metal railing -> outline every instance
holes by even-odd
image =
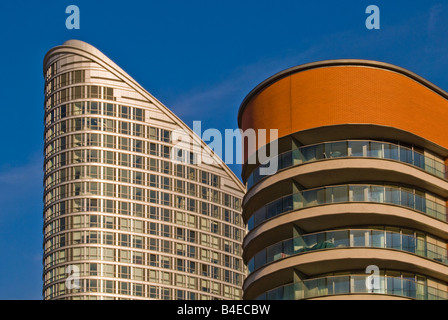
[[[383,159],[392,160],[409,164],[419,168],[442,179],[447,179],[447,169],[444,163],[435,160],[421,153],[409,148],[396,144],[375,141],[363,140],[345,140],[343,141],[330,142],[300,147],[280,154],[273,159],[277,160],[278,166],[277,171],[283,169],[296,166],[305,163],[327,159],[357,157]],[[261,165],[254,169],[247,180],[247,189],[249,189],[261,180],[269,176],[260,174],[261,169],[270,165],[268,162],[266,165]]]
[[[315,298],[325,296],[349,294],[378,294],[396,296],[412,299],[421,300],[444,300],[448,299],[448,292],[429,286],[423,281],[417,281],[400,277],[382,276],[377,276],[378,284],[373,288],[368,283],[372,276],[364,275],[347,275],[345,276],[336,276],[322,277],[289,284],[270,290],[257,297],[256,300],[295,300]]]
[[[250,217],[248,221],[248,228],[251,230],[266,220],[284,213],[310,207],[328,204],[354,202],[363,202],[388,204],[395,205],[412,209],[442,221],[447,222],[447,210],[446,206],[433,201],[426,198],[424,193],[411,189],[393,186],[375,185],[346,184],[342,185],[324,187],[306,190],[284,196],[269,203],[256,210]]]
[[[343,229],[309,234],[284,240],[269,246],[258,252],[254,256],[248,263],[248,271],[250,273],[267,264],[292,256],[302,254],[307,252],[328,249],[335,249],[355,247],[370,248],[378,248],[393,249],[415,254],[422,257],[434,260],[443,264],[448,265],[447,248],[429,243],[425,240],[415,236],[401,233],[382,230],[370,229]]]

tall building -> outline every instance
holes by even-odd
[[[245,267],[242,261],[242,240],[246,231],[241,216],[241,203],[245,187],[223,162],[213,154],[206,144],[175,115],[107,57],[91,45],[77,40],[71,40],[50,50],[44,58],[45,96],[44,228],[43,299],[240,299]],[[184,132],[192,141],[181,148],[172,136],[175,131]]]
[[[448,135],[446,129],[448,118],[448,93],[412,72],[390,64],[360,60],[331,60],[302,65],[285,70],[265,80],[251,91],[241,104],[238,119],[240,129],[278,129],[278,139],[271,139],[256,151],[272,149],[274,140],[278,145],[278,171],[272,175],[261,175],[259,170],[268,164],[252,161],[257,156],[247,154],[241,175],[248,189],[243,201],[243,219],[250,229],[243,243],[243,258],[250,271],[243,284],[243,299],[447,299],[448,264],[447,253],[448,230],[447,215],[448,183],[446,169],[448,154]]]

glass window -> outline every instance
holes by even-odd
[[[82,86],[77,86],[72,88],[73,99],[80,99],[84,97],[84,87]],[[64,91],[63,89],[62,91]]]
[[[110,248],[103,248],[103,254],[104,260],[109,261],[114,261],[114,249]],[[108,276],[113,277],[114,275],[114,266],[112,265],[105,265],[105,269],[102,269],[106,271],[105,276]]]
[[[110,216],[104,216],[104,228],[111,229],[115,228],[114,227],[114,218]]]
[[[386,247],[400,250],[402,248],[401,245],[401,236],[398,228],[389,228],[393,232],[386,232]]]
[[[209,177],[207,172],[203,171],[201,171],[201,183],[205,184],[209,184],[208,183],[209,180],[208,179]]]
[[[371,157],[378,158],[382,158],[384,157],[383,152],[383,145],[382,143],[374,142],[370,142],[369,147],[368,156]]]
[[[143,296],[143,285],[139,284],[133,284],[133,294],[136,296]]]
[[[348,200],[348,185],[344,185],[346,186],[339,186],[335,187],[327,188],[327,201],[336,202],[347,202]],[[332,200],[329,199],[333,198],[332,199]]]
[[[90,107],[90,113],[93,114],[99,114],[100,108],[100,104],[97,102],[91,102],[89,103]]]
[[[84,77],[85,71],[83,70],[77,70],[72,73],[73,79],[72,83],[79,83],[84,81]]]
[[[104,99],[112,100],[114,99],[113,94],[113,90],[114,90],[113,88],[105,87],[104,90]]]
[[[327,240],[332,239],[329,241],[332,241],[335,247],[348,247],[349,245],[349,231],[347,230],[343,230],[339,231],[329,232],[327,235]]]
[[[168,161],[162,161],[162,172],[166,174],[171,174],[171,169],[170,162]]]
[[[401,205],[401,196],[400,189],[393,187],[387,187],[385,188],[386,202],[389,203],[399,205]]]
[[[118,138],[120,139],[120,149],[125,150],[130,150],[130,139],[122,137]]]
[[[328,151],[327,153],[325,149],[325,144],[314,145],[315,155],[317,160],[330,158],[331,156]]]
[[[134,152],[143,152],[143,141],[141,140],[134,140]]]
[[[133,124],[133,135],[138,136],[143,136],[144,130],[143,132],[144,128],[143,125],[137,124]]]
[[[90,90],[90,98],[100,98],[100,89],[99,91],[100,87],[98,86],[89,86]]]
[[[384,203],[385,199],[385,191],[384,187],[380,186],[370,186],[369,201],[373,202]]]
[[[413,164],[413,160],[412,158],[413,154],[412,150],[402,146],[401,145],[399,150],[400,152],[400,161],[405,162],[411,164]]]
[[[357,185],[350,185],[350,191],[351,201],[357,202],[361,202],[365,201],[368,187],[367,186]]]
[[[399,160],[398,146],[393,144],[385,143],[383,144],[384,152],[384,158],[394,160]]]
[[[150,139],[155,140],[159,140],[158,137],[158,129],[153,127],[150,127],[149,130],[149,135]]]
[[[355,157],[364,157],[368,154],[367,153],[368,142],[362,141],[349,141],[349,155]]]
[[[305,162],[308,161],[312,161],[316,159],[316,150],[315,146],[310,146],[308,147],[304,147],[300,150],[302,150],[302,154]]]
[[[62,105],[60,108],[60,117],[61,119],[66,117],[67,114],[66,113],[67,110],[66,105]]]
[[[106,103],[104,109],[105,107],[105,115],[110,116],[115,116],[115,105],[108,103]]]
[[[104,292],[107,293],[113,293],[115,292],[114,287],[114,281],[110,280],[103,280],[104,282]]]
[[[104,118],[105,122],[105,130],[109,132],[115,132],[115,120],[105,119]]]
[[[131,127],[130,123],[122,121],[121,123],[120,121],[120,133],[125,134],[130,134],[130,127]]]
[[[156,155],[157,157],[158,153],[158,144],[152,143],[149,144],[150,154],[152,155]]]
[[[129,114],[130,112],[129,108],[126,106],[120,106],[120,116],[124,118],[129,118]]]
[[[161,133],[162,141],[167,142],[171,142],[171,131],[167,130],[161,129]]]
[[[424,169],[425,167],[425,162],[424,155],[418,152],[414,152],[413,154],[414,160],[414,165]]]
[[[404,188],[402,188],[401,191],[401,205],[406,206],[410,208],[414,208],[415,207],[414,198],[414,194],[412,189]]]
[[[331,158],[346,157],[348,152],[347,142],[345,141],[340,141],[342,142],[337,142],[329,143],[325,144],[325,150],[329,157]]]
[[[357,246],[362,247],[366,246],[367,242],[366,241],[366,234],[369,234],[364,230],[351,230],[352,244],[352,246],[357,247]]]
[[[144,111],[142,109],[136,108],[134,110],[134,119],[138,121],[143,121],[144,119]]]

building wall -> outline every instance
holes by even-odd
[[[274,175],[261,176],[259,163],[244,160],[242,175],[248,189],[243,201],[243,216],[249,231],[243,243],[243,258],[250,272],[243,285],[244,299],[396,299],[448,299],[447,283],[448,279],[448,224],[447,211],[448,185],[445,165],[448,154],[448,140],[444,128],[448,115],[447,93],[410,71],[380,62],[356,60],[333,60],[313,63],[287,69],[264,81],[248,94],[240,108],[238,119],[241,130],[278,129],[279,169]],[[368,275],[365,268],[372,264],[379,268],[379,288],[372,290],[367,287]],[[271,143],[258,148],[270,149]]]
[[[174,142],[172,136],[173,130],[182,129],[193,138],[191,130],[167,108],[147,92],[114,63],[95,48],[81,41],[69,41],[50,50],[44,59],[45,95],[44,232],[43,293],[44,299],[240,299],[245,270],[241,257],[245,228],[241,218],[241,201],[245,188],[220,159],[208,155],[205,143],[195,138],[199,149],[192,150],[190,145],[185,147],[184,159],[179,163],[170,158]],[[66,279],[72,275],[66,267],[74,267],[79,271],[79,289],[72,288]],[[209,161],[195,164],[197,150],[202,150]]]
[[[240,110],[240,126],[244,131],[248,128],[259,129],[278,129],[278,138],[283,137],[293,133],[317,127],[344,124],[372,124],[392,127],[413,133],[446,148],[448,147],[448,137],[445,133],[445,120],[448,116],[447,100],[426,84],[416,80],[401,72],[401,69],[386,69],[378,66],[342,65],[310,68],[270,82],[247,99]]]

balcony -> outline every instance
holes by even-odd
[[[272,262],[277,261],[292,256],[319,250],[357,247],[360,248],[375,248],[392,249],[410,253],[448,265],[447,248],[434,245],[421,238],[410,235],[382,230],[368,229],[346,229],[344,230],[338,230],[314,233],[288,239],[274,244],[258,252],[248,263],[248,271],[250,273]]]
[[[442,179],[447,179],[447,170],[445,164],[428,157],[421,153],[409,148],[400,145],[385,142],[356,140],[346,140],[340,141],[324,143],[307,146],[302,147],[279,154],[277,158],[278,167],[277,171],[306,163],[328,159],[343,158],[367,158],[392,160],[411,165]],[[269,176],[260,174],[260,170],[269,164],[261,165],[254,169],[247,179],[247,191],[260,181]]]
[[[265,221],[281,214],[310,207],[339,203],[377,203],[393,205],[408,208],[419,212],[444,222],[447,222],[447,217],[446,206],[435,202],[425,198],[425,194],[416,190],[401,187],[378,185],[347,184],[347,185],[330,186],[307,190],[285,196],[275,200],[263,206],[255,211],[250,217],[248,221],[248,227],[249,231],[261,224]]]
[[[289,284],[270,290],[257,297],[256,300],[294,300],[319,298],[327,296],[346,295],[383,295],[400,297],[405,299],[426,300],[448,300],[448,292],[426,285],[425,281],[417,281],[399,277],[379,276],[374,280],[378,282],[373,288],[368,284],[372,277],[368,275],[348,275],[346,276],[338,276],[322,277]]]

